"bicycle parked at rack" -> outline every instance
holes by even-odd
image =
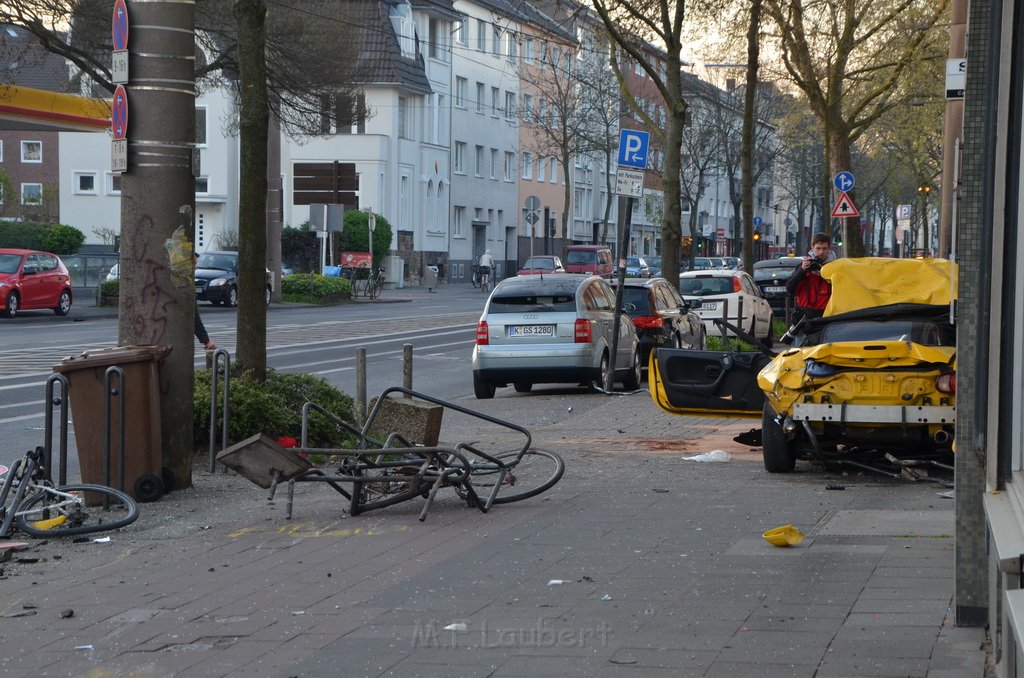
[[[378,298],[383,289],[384,281],[384,271],[378,267],[370,270],[371,271],[366,283],[365,293],[368,298],[373,299]]]
[[[121,491],[102,485],[80,483],[54,487],[45,468],[42,447],[38,447],[15,462],[10,469],[0,468],[0,477],[5,475],[0,491],[0,537],[7,537],[13,525],[26,534],[38,537],[71,536],[111,530],[129,525],[139,517],[139,507],[131,497]]]
[[[349,501],[349,513],[353,515],[418,498],[426,499],[419,516],[424,521],[439,489],[450,487],[469,506],[486,512],[494,505],[516,502],[541,494],[558,483],[565,471],[565,463],[557,453],[530,448],[532,439],[528,430],[515,424],[427,395],[399,387],[391,387],[380,395],[360,430],[313,403],[307,403],[303,411],[302,443],[298,448],[283,449],[267,436],[260,434],[221,451],[218,460],[261,487],[270,488],[271,499],[280,483],[288,482],[286,518],[291,518],[295,482],[324,482]],[[382,404],[392,392],[422,400],[522,434],[524,441],[518,449],[499,452],[483,451],[479,444],[459,443],[451,447],[415,446],[393,431],[383,442],[368,435]],[[309,448],[306,443],[310,417],[315,413],[357,437],[359,449]],[[333,473],[314,466],[306,459],[310,456],[322,456],[338,469]]]

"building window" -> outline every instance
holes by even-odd
[[[476,82],[476,110],[479,114],[484,112],[485,93],[485,85],[480,82]]]
[[[468,18],[457,22],[456,35],[456,39],[459,44],[464,45],[468,45]]]
[[[514,116],[516,112],[516,93],[506,91],[505,96],[505,118],[511,120]]]
[[[42,145],[41,141],[21,141],[21,161],[24,163],[42,163]]]
[[[455,142],[454,149],[454,172],[460,174],[465,174],[465,160],[466,142]]]
[[[558,162],[555,157],[551,157],[550,162],[550,183],[558,183]]]
[[[430,18],[428,27],[429,53],[431,57],[440,61],[445,62],[449,62],[449,37],[450,33],[449,24],[445,21],[435,18]]]
[[[483,146],[479,145],[475,145],[475,174],[478,178],[483,176],[484,150]]]
[[[500,91],[498,87],[491,87],[491,107],[490,111],[492,116],[497,117],[499,112]]]
[[[492,47],[491,51],[493,55],[499,56],[501,55],[502,35],[502,30],[498,24],[493,24],[492,43]]]
[[[539,156],[537,163],[537,182],[544,182],[546,178],[546,169],[547,159]]]
[[[42,203],[42,184],[38,183],[23,183],[21,186],[21,203],[24,205],[38,205]]]
[[[528,151],[523,151],[522,158],[522,179],[532,179],[532,154]]]
[[[399,96],[398,99],[397,118],[398,132],[398,137],[402,139],[409,139],[407,121],[408,107],[407,98]]]
[[[95,172],[73,172],[73,191],[75,194],[88,195],[96,195],[98,191],[97,182],[97,176]]]
[[[528,122],[530,121],[533,109],[533,94],[524,93],[522,103],[522,116],[524,120]]]
[[[482,20],[477,20],[477,49],[480,51],[486,51],[486,47],[487,23]]]
[[[535,43],[533,38],[527,37],[524,42],[523,53],[523,61],[528,64],[534,63],[535,56]]]
[[[514,63],[517,59],[518,55],[518,37],[513,31],[507,31],[507,56],[509,61]]]
[[[464,232],[465,212],[465,206],[455,206],[453,209],[452,235],[455,237],[462,237]]]
[[[207,112],[205,108],[199,107],[195,107],[195,143],[200,146],[205,146],[207,143]]]
[[[493,147],[490,151],[490,179],[497,179],[498,173],[498,165],[499,159],[498,150]]]
[[[106,175],[106,191],[107,195],[120,195],[121,191],[121,173],[112,173],[108,172]]]
[[[365,134],[365,120],[367,115],[364,92],[359,91],[353,94],[342,92],[337,94],[334,98],[334,105],[335,129],[337,134]],[[324,132],[329,133],[329,130]]]
[[[466,101],[468,90],[468,79],[456,76],[455,106],[459,108],[466,108]]]
[[[504,181],[510,182],[515,180],[515,154],[512,152],[505,152],[504,173]]]
[[[194,183],[194,189],[195,193],[200,194],[207,194],[209,191],[209,182],[208,177],[196,177]]]

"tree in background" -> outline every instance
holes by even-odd
[[[662,226],[662,275],[673,285],[678,285],[681,238],[681,210],[680,163],[683,129],[685,125],[687,105],[682,95],[682,77],[681,73],[685,3],[681,0],[594,0],[593,7],[603,22],[611,40],[610,63],[626,102],[636,118],[644,124],[664,150],[664,207]],[[665,124],[659,126],[639,104],[621,71],[627,58],[638,65],[657,88],[665,104],[667,113]],[[652,43],[657,44],[662,52],[654,53],[646,47]]]
[[[340,250],[354,252],[370,252],[369,219],[369,213],[365,211],[349,211],[344,216],[344,225],[340,240]],[[375,215],[375,225],[373,233],[373,260],[375,267],[380,265],[390,246],[392,239],[393,231],[389,222],[382,215]]]
[[[946,17],[949,0],[822,0],[815,2],[800,0],[763,0],[763,11],[773,26],[768,35],[779,47],[785,75],[802,93],[824,132],[827,170],[829,177],[843,170],[852,170],[851,146],[889,110],[909,104],[901,85],[915,64],[932,52],[932,46],[947,39],[938,23]],[[852,256],[864,256],[865,250],[859,227],[848,228],[845,237],[846,252]],[[822,186],[827,186],[828,177],[823,177]]]

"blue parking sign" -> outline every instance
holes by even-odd
[[[630,167],[640,169],[645,169],[647,164],[647,157],[649,142],[649,132],[636,130],[622,129],[620,133],[618,159],[618,165],[622,167]]]

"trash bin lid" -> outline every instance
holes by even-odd
[[[60,373],[71,372],[77,370],[111,366],[146,361],[161,361],[167,357],[173,348],[168,345],[131,345],[88,350],[78,355],[65,358],[58,364],[53,366],[53,370]]]

